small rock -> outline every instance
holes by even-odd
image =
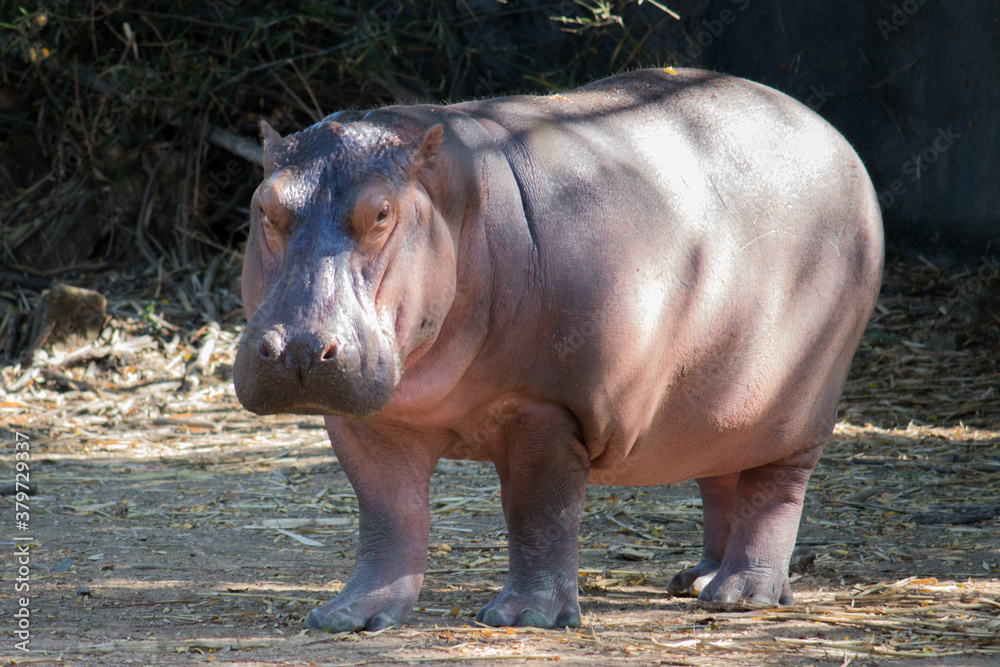
[[[940,333],[934,334],[931,338],[926,341],[926,348],[933,351],[944,352],[952,352],[956,351],[958,347],[957,342],[957,334],[953,332],[951,333]]]
[[[808,553],[790,563],[789,570],[791,573],[804,574],[812,570],[817,556],[815,553]]]
[[[103,327],[106,319],[106,299],[100,292],[59,284],[48,290],[44,291],[37,306],[31,315],[28,330],[27,342],[20,361],[23,368],[30,366],[36,352],[55,343],[68,342],[75,346],[82,346],[95,340]]]
[[[111,514],[117,518],[126,518],[128,514],[128,501],[123,499],[118,502],[111,510]]]

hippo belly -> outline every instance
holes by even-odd
[[[520,98],[462,105],[495,136],[517,177],[541,263],[539,281],[548,286],[547,299],[561,310],[543,340],[547,384],[533,389],[562,398],[578,419],[591,457],[590,481],[599,484],[657,484],[736,472],[768,463],[828,436],[850,362],[877,295],[882,257],[881,220],[874,192],[862,164],[844,138],[811,110],[770,89],[740,80],[741,100],[702,108],[686,97],[658,99],[656,115],[643,103],[598,117],[571,108],[597,106],[606,95],[624,96],[620,78],[581,88],[581,98],[547,97],[543,105]],[[653,89],[658,73],[633,74]],[[697,109],[698,132],[691,132],[692,108]]]
[[[355,573],[336,599],[310,612],[307,625],[332,631],[374,629],[402,623],[415,602],[427,562],[429,477],[440,457],[488,460],[497,468],[510,545],[510,568],[504,588],[476,617],[489,625],[579,626],[576,549],[586,484],[660,484],[696,478],[703,498],[705,539],[702,562],[672,578],[668,591],[721,604],[760,605],[792,604],[787,574],[808,478],[833,427],[847,372],[879,290],[883,251],[880,213],[870,179],[848,143],[813,111],[776,91],[740,79],[692,70],[648,70],[619,75],[563,94],[339,113],[284,139],[265,126],[265,180],[254,197],[243,296],[251,316],[235,365],[237,395],[251,411],[324,413],[333,447],[357,494],[362,520]]]

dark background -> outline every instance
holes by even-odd
[[[995,253],[1000,239],[1000,56],[1000,2],[989,0],[950,2],[936,0],[809,2],[755,0],[705,51],[704,66],[770,84],[815,108],[850,140],[864,160],[881,199],[888,240],[934,251],[943,248],[970,254]],[[705,8],[709,20],[733,4],[727,0],[712,0]]]
[[[604,13],[577,2],[450,0],[367,2],[252,2],[244,0],[105,2],[63,0],[32,4],[4,3],[0,12],[0,262],[23,275],[54,275],[133,264],[174,268],[201,266],[221,255],[220,276],[238,270],[250,195],[261,175],[254,161],[258,119],[266,116],[282,133],[295,132],[334,110],[418,101],[441,102],[513,92],[560,90],[628,68],[671,65],[708,67],[763,82],[808,104],[844,133],[864,159],[881,199],[890,249],[958,260],[995,254],[1000,240],[1000,117],[1000,0],[939,1],[803,0],[680,0],[664,3],[679,19],[650,2],[615,0]]]

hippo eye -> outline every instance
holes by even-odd
[[[372,247],[379,246],[388,235],[394,219],[394,211],[392,203],[389,199],[374,200],[363,209],[362,217],[358,218],[356,224],[357,233],[364,243]]]
[[[277,229],[264,210],[260,207],[259,212],[264,240],[264,245],[273,252],[277,252],[280,246]]]
[[[382,200],[377,207],[373,225],[370,232],[371,234],[378,235],[385,233],[392,217],[392,208],[389,200]]]

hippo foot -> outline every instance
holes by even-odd
[[[412,608],[412,603],[391,604],[379,608],[372,602],[366,603],[362,598],[351,601],[342,601],[343,594],[327,603],[310,611],[305,620],[306,628],[322,630],[330,633],[372,631],[401,626]]]
[[[669,582],[666,587],[670,594],[677,597],[698,597],[713,579],[720,568],[721,561],[703,558],[697,565],[676,574]]]
[[[577,599],[560,604],[544,603],[540,600],[535,600],[529,597],[506,595],[502,593],[484,607],[475,617],[478,622],[495,627],[507,626],[548,628],[577,627],[581,626],[581,616]]]
[[[794,600],[786,574],[776,570],[741,570],[730,573],[724,566],[701,592],[698,598],[700,602],[707,603],[713,607],[728,609],[754,609],[794,605]]]

